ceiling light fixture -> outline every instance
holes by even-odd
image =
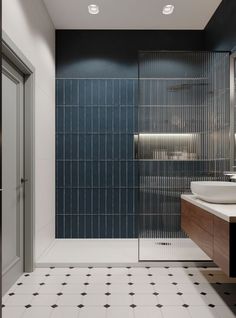
[[[89,13],[94,15],[99,13],[99,9],[98,5],[94,4],[90,4],[88,7],[88,9]]]
[[[174,9],[174,5],[169,4],[169,5],[164,6],[162,13],[165,15],[169,15],[173,13]]]

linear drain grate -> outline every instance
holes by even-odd
[[[159,245],[166,246],[173,245],[169,242],[155,242],[155,245]]]

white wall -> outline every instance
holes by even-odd
[[[36,208],[35,245],[36,259],[50,244],[55,237],[55,137],[55,53],[55,32],[54,27],[42,0],[2,0],[3,29],[12,40],[34,66],[36,70],[35,97],[35,165],[36,169],[35,173],[36,185],[35,190]]]

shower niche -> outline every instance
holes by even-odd
[[[180,197],[182,193],[190,192],[190,182],[194,180],[224,180],[223,171],[230,168],[230,111],[229,88],[229,53],[199,52],[139,52],[139,92],[138,119],[137,156],[139,164],[139,261],[158,260],[208,260],[207,256],[182,232],[180,222]]]

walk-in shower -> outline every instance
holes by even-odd
[[[164,260],[208,260],[207,256],[182,232],[180,222],[180,194],[190,191],[190,180],[220,180],[224,178],[222,172],[230,168],[230,148],[229,57],[228,53],[194,52],[139,52],[139,74],[137,78],[57,78],[56,163],[56,238],[64,239],[85,240],[88,247],[88,240],[96,239],[100,247],[102,239],[107,247],[111,240],[122,240],[122,248],[126,245],[136,250],[134,253],[139,261]]]

